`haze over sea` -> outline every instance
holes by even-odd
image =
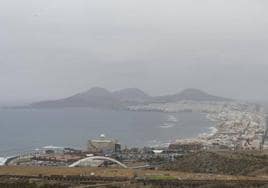
[[[68,147],[72,147],[86,149],[86,144],[88,139],[97,138],[100,134],[104,134],[110,138],[117,138],[123,146],[134,147],[139,147],[156,145],[168,143],[180,138],[190,138],[198,136],[201,133],[208,132],[213,123],[206,119],[205,114],[195,113],[183,113],[171,114],[176,117],[178,121],[174,127],[164,128],[159,127],[166,122],[170,114],[158,112],[142,112],[105,110],[85,108],[65,108],[63,109],[4,109],[0,110],[0,156],[4,156],[13,155],[22,152],[28,151],[45,146],[50,145]]]

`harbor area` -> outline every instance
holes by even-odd
[[[99,138],[95,138],[88,141],[86,149],[84,150],[51,146],[47,146],[33,152],[9,158],[5,161],[4,165],[0,167],[0,186],[39,187],[73,187],[77,188],[86,187],[112,187],[116,188],[127,187],[133,188],[146,187],[174,187],[182,186],[187,188],[200,187],[209,185],[216,187],[222,186],[227,184],[236,187],[251,188],[268,186],[268,154],[260,151],[253,151],[209,150],[198,142],[191,140],[186,140],[174,143],[162,148],[158,147],[131,148],[123,147],[117,139],[109,138],[102,134]]]
[[[215,174],[218,169],[217,164],[221,158],[223,162],[232,162],[230,166],[236,165],[236,161],[244,161],[243,163],[250,165],[252,160],[258,165],[253,168],[259,167],[259,168],[268,166],[267,157],[267,152],[260,150],[232,150],[228,148],[220,148],[216,147],[213,149],[201,143],[197,140],[181,140],[170,144],[166,147],[155,147],[133,148],[123,147],[117,139],[109,138],[102,134],[98,138],[89,139],[85,150],[51,146],[47,146],[40,149],[16,156],[8,158],[3,162],[2,166],[19,167],[52,167],[73,168],[88,167],[92,168],[123,169],[149,169],[153,170],[166,169],[171,170],[177,164],[180,169],[185,164],[189,164],[187,168],[184,169],[187,170],[196,165],[187,160],[193,156],[193,161],[200,160],[204,154],[206,160],[214,160],[216,168]],[[211,164],[211,161],[207,162],[203,161],[204,164]],[[227,153],[230,155],[222,155]],[[184,160],[183,164],[180,162]],[[201,170],[196,172],[203,172]]]

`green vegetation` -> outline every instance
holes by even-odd
[[[199,152],[197,153],[189,154],[178,159],[174,162],[163,167],[166,170],[173,170],[185,172],[196,173],[209,173],[216,174],[237,175],[258,175],[257,172],[263,173],[267,172],[268,162],[268,155],[261,155],[244,153],[226,152]]]
[[[177,178],[173,176],[161,175],[156,175],[152,176],[146,176],[146,179],[153,180],[177,180]]]

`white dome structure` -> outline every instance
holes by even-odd
[[[107,157],[99,156],[95,156],[93,157],[88,157],[80,160],[70,165],[69,167],[97,167],[101,165],[104,161],[110,161],[117,164],[123,168],[128,168],[127,166],[120,162],[114,159]]]

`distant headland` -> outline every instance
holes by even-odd
[[[186,89],[178,93],[169,95],[158,96],[154,97],[147,94],[143,91],[139,89],[135,88],[129,88],[116,91],[112,92],[104,88],[94,87],[84,92],[78,93],[74,95],[64,98],[55,100],[41,101],[30,104],[24,107],[37,108],[54,108],[77,107],[104,108],[111,109],[123,109],[129,106],[133,105],[155,103],[164,103],[181,101],[185,100],[198,101],[231,101],[231,99],[211,95],[203,91],[196,89]]]

